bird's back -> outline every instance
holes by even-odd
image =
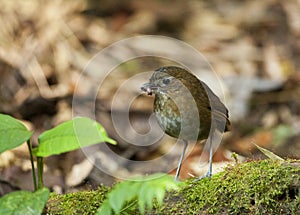
[[[188,88],[194,99],[197,105],[199,112],[200,123],[203,122],[201,127],[202,133],[198,139],[206,139],[210,131],[211,124],[215,128],[222,132],[230,130],[230,123],[229,118],[228,111],[224,104],[221,101],[205,83],[200,80],[195,76],[193,74],[182,68],[173,66],[175,67],[169,67],[166,71],[168,74],[174,77],[180,81]],[[213,123],[209,124],[208,119]],[[207,125],[202,125],[205,123]]]

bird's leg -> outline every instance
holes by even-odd
[[[209,177],[210,179],[212,172],[212,160],[213,156],[212,143],[212,139],[210,136],[208,140],[209,142],[209,167],[207,173],[203,176],[200,177],[195,180],[195,182],[207,177]]]
[[[183,160],[184,156],[188,143],[186,140],[183,140],[184,146],[182,153],[180,157],[180,158],[177,169],[176,174],[174,180],[177,181],[178,181],[178,178],[180,173],[181,167]]]
[[[209,167],[208,171],[206,175],[206,177],[211,177],[212,171],[212,164],[213,160],[212,162],[213,155],[212,144],[212,138],[208,138],[210,139],[210,143],[208,144],[210,144],[209,155]]]

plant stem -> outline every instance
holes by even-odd
[[[38,190],[37,189],[37,185],[36,176],[34,163],[32,151],[32,147],[30,139],[28,141],[27,139],[27,144],[30,156],[31,165],[32,169],[32,176],[34,188],[34,191]]]
[[[41,157],[37,157],[37,161],[38,177],[38,189],[44,188],[43,187],[43,159],[45,158]]]

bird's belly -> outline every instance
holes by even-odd
[[[164,131],[167,134],[173,137],[188,140],[193,140],[206,139],[202,136],[207,134],[200,131],[200,120],[198,112],[194,114],[186,105],[185,108],[181,108],[181,113],[178,109],[174,102],[169,100],[160,98],[159,100],[155,98],[154,107],[154,111],[157,119],[160,126]]]
[[[169,110],[155,111],[155,114],[158,122],[160,126],[165,132],[166,133],[171,136],[174,137],[178,138],[180,133],[181,127],[181,117],[176,115],[175,113],[171,113],[173,112]]]

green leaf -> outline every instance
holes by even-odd
[[[134,196],[136,196],[140,186],[140,183],[136,183],[131,181],[126,181],[115,185],[114,189],[108,194],[108,197],[111,208],[114,210],[115,213],[119,213],[126,202],[130,201],[136,197]]]
[[[0,199],[0,214],[11,215],[34,215],[41,214],[50,194],[49,190],[46,188],[42,188],[42,189],[35,191],[37,192],[32,193],[28,191],[20,191],[12,192],[6,195]]]
[[[32,132],[28,131],[26,127],[20,122],[12,117],[8,115],[0,114],[0,153],[4,152],[4,151],[12,149],[20,145],[25,142],[32,136]]]
[[[140,192],[138,194],[138,204],[140,213],[143,214],[145,213],[145,207],[146,205],[149,210],[151,210],[153,206],[153,200],[156,199],[158,206],[162,205],[166,190],[170,191],[179,189],[180,184],[179,183],[174,181],[173,177],[169,175],[158,173],[159,174],[155,174],[145,177],[145,181],[141,184]]]
[[[126,213],[127,209],[126,203],[135,203],[129,207],[138,206],[140,214],[145,214],[146,205],[148,209],[152,209],[153,205],[153,200],[156,199],[159,206],[163,203],[163,199],[165,195],[166,190],[170,191],[173,190],[179,189],[180,184],[174,181],[173,177],[165,174],[159,173],[144,177],[138,177],[134,178],[130,181],[121,182],[115,185],[111,191],[107,196],[106,203],[101,206],[98,210],[98,214],[102,214],[99,212],[108,211],[113,211],[117,214],[121,214]],[[124,205],[126,209],[125,212]]]
[[[33,150],[34,155],[42,157],[46,157],[51,155],[55,155],[81,148],[87,146],[95,144],[102,142],[107,142],[112,144],[116,144],[116,142],[108,137],[106,132],[100,124],[95,121],[88,118],[78,117],[71,120],[63,123],[56,127],[41,134],[38,139],[39,146]]]
[[[145,214],[145,207],[146,209],[145,205],[146,205],[145,199],[139,198],[138,201],[138,205],[140,214]]]
[[[269,158],[273,160],[285,161],[284,160],[284,159],[270,151],[262,147],[261,147],[256,144],[254,144],[259,150]]]
[[[101,206],[97,211],[95,215],[112,215],[112,210],[108,201],[106,199],[102,204]]]
[[[156,189],[155,194],[156,200],[157,198],[158,205],[162,205],[165,194],[165,191],[167,190],[163,189]]]
[[[153,199],[155,199],[155,190],[153,188],[152,184],[146,182],[141,188],[138,194],[138,204],[141,215],[145,213],[146,204],[147,206],[147,207],[151,209],[153,206]]]
[[[147,206],[145,205],[147,204],[149,208],[152,208],[153,204],[153,202],[152,202],[155,196],[155,190],[151,189],[151,188],[149,189],[148,183],[145,183],[141,188],[139,191],[138,196],[138,198],[139,208]]]
[[[121,188],[123,187],[118,187],[120,188],[116,188],[118,189],[114,191],[116,192],[111,192],[109,196],[109,198],[108,200],[111,207],[116,213],[121,210],[123,205],[124,205],[126,201],[126,197],[124,197],[124,189]]]

